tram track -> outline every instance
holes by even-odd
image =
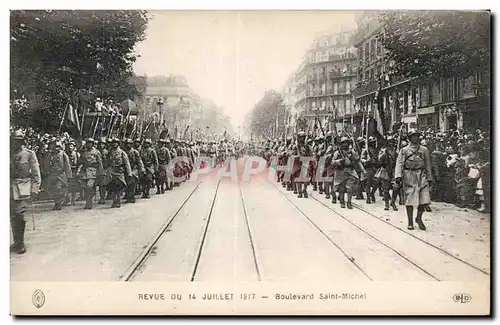
[[[385,242],[348,218],[335,209],[314,196],[315,195],[308,196],[321,205],[340,217],[350,225],[382,246],[391,251],[408,264],[424,273],[431,279],[435,281],[443,281],[447,279],[431,270],[427,266],[420,263],[397,248],[392,245]],[[271,182],[272,186],[301,214],[320,232],[322,236],[327,237],[329,241],[333,243],[333,241],[317,223],[312,220],[295,201],[291,200],[285,192],[273,182]],[[475,271],[481,271],[481,273],[488,275],[487,273],[468,263],[461,260],[448,253],[447,256],[454,258],[454,261],[461,263],[465,266],[469,267]],[[336,244],[334,245],[351,261],[356,260],[356,256],[352,256],[343,248]],[[429,248],[435,248],[435,245],[430,244]],[[425,244],[429,244],[425,240],[420,240]],[[361,209],[357,209],[361,212],[368,214]],[[438,249],[438,253],[444,253],[443,251]],[[363,270],[363,273],[368,274],[367,270]],[[355,266],[361,268],[360,264]],[[449,277],[449,274],[444,274],[448,277]],[[372,214],[370,217],[374,217]],[[399,228],[392,226],[397,229]]]
[[[229,191],[238,199],[233,201],[241,206],[237,208],[242,212],[233,216],[241,221],[240,231],[245,231],[245,236],[242,232],[238,233],[249,239],[249,252],[247,260],[248,264],[253,263],[253,269],[252,274],[256,274],[257,281],[261,281],[261,277],[256,250],[254,243],[253,236],[240,184],[233,187],[232,183],[226,183],[221,177],[215,181],[211,180],[200,181],[187,196],[179,207],[168,219],[149,243],[130,266],[121,278],[121,281],[129,282],[136,280],[140,281],[154,277],[164,272],[167,277],[172,270],[168,266],[167,260],[178,260],[182,254],[183,271],[176,268],[174,279],[179,279],[183,278],[191,282],[213,277],[215,272],[217,277],[217,258],[223,256],[215,256],[220,239],[217,232],[221,230],[221,226],[237,227],[229,223],[222,226],[221,213],[227,206],[218,201]],[[184,246],[187,252],[174,251],[167,247],[180,236],[189,236],[189,246]],[[193,210],[193,206],[200,206],[199,198],[203,199],[203,206],[207,207],[203,216]],[[158,260],[155,256],[165,256],[166,269],[161,268],[162,261]],[[182,227],[178,222],[184,224],[191,221],[193,226],[189,230]],[[206,185],[199,195],[195,196],[202,183]],[[185,218],[194,213],[199,215],[195,218]],[[213,193],[207,192],[215,185]],[[227,259],[235,256],[226,256]],[[168,231],[173,226],[172,232]],[[177,219],[179,221],[172,225]],[[151,263],[154,264],[150,270]]]
[[[380,218],[376,215],[369,211],[365,209],[360,205],[354,202],[353,205],[355,208],[362,211],[373,218],[382,222],[416,239],[423,243],[424,243],[459,261],[469,266],[486,275],[491,276],[490,272],[488,272],[477,266],[460,258],[456,256],[450,252],[421,238],[410,233],[384,220]],[[316,197],[312,197],[322,204],[324,202],[319,201]]]
[[[200,180],[179,207],[167,220],[161,227],[160,229],[150,242],[145,247],[136,259],[124,273],[119,280],[127,282],[131,281],[145,263],[145,262],[151,254],[153,250],[156,245],[167,231],[170,226],[183,209],[186,204],[191,198],[194,194],[199,188],[202,183]]]

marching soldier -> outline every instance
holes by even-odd
[[[69,158],[62,149],[62,143],[55,141],[50,143],[50,152],[46,157],[46,162],[43,164],[47,167],[46,172],[46,177],[49,190],[55,202],[53,210],[62,210],[62,205],[67,194],[69,180],[72,178],[72,175]]]
[[[86,202],[84,209],[93,209],[93,197],[95,196],[96,186],[96,179],[103,174],[103,170],[102,159],[100,152],[94,147],[94,139],[90,138],[86,140],[86,149],[80,157],[79,165],[81,178],[83,182],[84,188],[84,198]]]
[[[159,146],[157,150],[158,161],[159,165],[156,177],[156,182],[157,190],[156,194],[164,194],[167,181],[167,167],[171,159],[170,151],[166,147],[166,140],[160,138],[159,142]]]
[[[349,148],[351,141],[348,137],[342,137],[340,141],[340,148],[335,151],[332,158],[332,165],[335,170],[334,175],[334,191],[339,193],[340,203],[341,209],[346,207],[345,194],[347,191],[347,208],[352,210],[352,197],[357,189],[359,181],[358,170],[360,170],[362,175],[366,173],[357,153],[353,150]]]
[[[143,185],[144,181],[145,173],[139,175],[139,180],[136,186],[136,190],[135,195],[139,195],[143,193]],[[134,141],[133,146],[133,147],[140,155],[141,149],[141,142],[140,138],[136,138]],[[142,162],[142,157],[141,160]]]
[[[141,176],[144,175],[145,171],[143,163],[139,153],[133,146],[133,139],[127,139],[126,142],[125,149],[128,157],[132,175],[127,182],[126,199],[126,203],[135,203],[136,199],[135,198],[136,191],[136,187],[138,183]]]
[[[366,180],[364,179],[360,179],[358,187],[356,193],[356,199],[359,200],[364,200],[364,196],[363,193],[365,189]],[[356,139],[357,148],[356,146],[356,149],[358,154],[361,155],[361,149],[359,148],[365,148],[365,139],[361,136]]]
[[[167,148],[167,149],[169,152],[171,159],[173,159],[177,157],[176,151],[173,146],[171,141],[168,139],[166,140]],[[166,181],[167,185],[166,189],[168,190],[172,190],[173,188],[173,182],[170,178],[169,180],[168,175]],[[175,166],[174,167],[175,169]]]
[[[150,194],[149,192],[153,182],[153,178],[155,174],[158,169],[158,160],[157,155],[155,151],[151,146],[152,142],[151,139],[146,139],[144,143],[144,148],[141,149],[140,155],[144,165],[145,171],[145,176],[143,180],[143,193],[142,198],[150,198]]]
[[[108,160],[110,172],[110,180],[108,186],[113,202],[111,208],[121,208],[121,199],[123,192],[127,186],[127,179],[132,178],[132,173],[131,168],[127,154],[120,148],[120,141],[117,137],[112,140],[112,148],[109,153]]]
[[[312,153],[310,148],[306,141],[306,133],[302,131],[297,134],[297,142],[296,153],[294,161],[294,179],[300,178],[301,176],[302,161],[300,161],[300,157],[311,157]],[[312,175],[312,167],[311,162],[307,167],[307,175],[308,181],[305,182],[300,180],[296,182],[298,198],[308,198],[307,187],[308,184]]]
[[[106,192],[107,192],[106,186],[109,181],[108,172],[109,172],[108,157],[109,150],[107,146],[108,141],[111,145],[111,139],[101,139],[97,146],[97,150],[100,152],[104,171],[103,175],[98,179],[99,193],[99,200],[98,204],[105,204],[106,196],[107,196]]]
[[[415,221],[421,230],[425,230],[426,228],[422,220],[422,217],[425,210],[425,206],[431,204],[429,188],[433,186],[432,172],[429,152],[427,148],[419,144],[420,132],[412,128],[408,134],[409,145],[401,149],[397,161],[395,171],[395,177],[398,183],[403,185],[406,201],[405,203],[408,220],[408,229],[413,231],[413,212],[415,207],[417,207],[417,215]]]
[[[66,206],[70,201],[72,206],[76,205],[75,204],[76,194],[80,188],[78,180],[78,175],[77,173],[79,156],[80,156],[78,152],[75,148],[75,143],[71,141],[67,144],[66,148],[66,153],[69,159],[71,170],[72,177],[69,181],[68,195],[64,203]]]
[[[26,226],[25,215],[29,200],[38,194],[41,183],[41,178],[39,165],[35,152],[28,150],[25,146],[25,139],[24,134],[20,131],[14,131],[12,138],[10,164],[10,220],[14,242],[10,247],[10,251],[19,254],[24,254],[26,251],[24,240],[25,226]]]
[[[390,205],[394,211],[399,211],[395,203],[395,199],[394,190],[393,193],[392,200],[389,192],[391,187],[391,182],[393,178],[396,155],[394,147],[394,140],[392,136],[388,136],[386,140],[386,145],[380,150],[379,154],[378,159],[380,166],[375,175],[375,178],[380,182],[381,188],[383,192],[383,196],[385,204],[384,210],[389,210]]]
[[[333,178],[334,175],[334,171],[332,167],[332,162],[333,154],[335,151],[335,147],[332,141],[333,134],[330,130],[325,138],[325,141],[321,149],[321,155],[325,158],[324,163],[322,176],[326,178]],[[322,183],[322,187],[325,193],[326,199],[330,199],[330,192],[332,195],[332,202],[336,204],[336,195],[332,188],[332,181],[326,182],[326,181]]]
[[[376,140],[372,135],[368,139],[368,147],[363,149],[361,156],[361,161],[366,172],[365,189],[366,195],[367,197],[366,204],[375,203],[375,195],[377,188],[375,185],[375,173],[377,169],[378,165],[378,153],[376,147]]]

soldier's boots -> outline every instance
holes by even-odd
[[[24,220],[20,221],[12,222],[12,230],[14,239],[14,243],[10,246],[10,252],[19,254],[23,254],[27,251],[26,250],[24,243],[24,235],[26,222]]]
[[[337,203],[337,196],[335,192],[333,192],[332,195],[332,203],[335,204]]]
[[[121,206],[121,193],[117,192],[112,194],[113,198],[113,202],[111,208],[120,208]]]
[[[308,198],[308,194],[306,189],[304,189],[303,192],[303,196],[304,198]]]
[[[389,211],[389,205],[390,207],[389,203],[390,202],[386,200],[385,203],[384,211],[385,209],[385,211]]]
[[[398,193],[398,191],[394,190],[393,190],[391,198],[390,206],[392,207],[394,211],[398,211],[398,209],[395,202],[396,202],[397,197]]]
[[[156,194],[158,194],[156,195],[161,194],[161,190],[159,185],[157,185],[157,189]]]
[[[318,190],[318,186],[317,182],[313,182],[313,191],[317,191]]]
[[[347,206],[348,209],[353,209],[352,202],[352,193],[348,193],[348,197]]]
[[[425,210],[425,207],[419,207],[417,211],[417,215],[415,221],[421,230],[426,230],[426,228],[422,220],[422,216]]]
[[[60,203],[56,202],[52,210],[56,211],[61,210],[62,210],[62,205]]]
[[[93,197],[94,195],[89,193],[89,190],[86,190],[85,196],[86,202],[84,209],[92,209],[93,207]]]
[[[323,194],[324,192],[323,183],[319,183],[318,188],[319,186],[319,194]]]
[[[425,211],[428,212],[432,212],[432,210],[430,206],[428,205],[425,206]]]
[[[340,198],[339,196],[340,206],[341,208],[345,208],[346,206],[345,201],[345,197],[344,193],[339,193]]]

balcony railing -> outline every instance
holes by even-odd
[[[354,76],[356,75],[356,73],[352,68],[344,70],[339,69],[335,70],[330,70],[329,73],[329,78],[332,79],[339,77],[343,77]]]

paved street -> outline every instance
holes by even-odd
[[[120,280],[157,236],[163,226],[169,225],[152,247],[151,251],[134,269],[130,281],[306,281],[310,280],[355,281],[489,281],[490,265],[490,224],[488,216],[474,211],[468,211],[443,203],[432,203],[433,212],[423,215],[428,231],[407,231],[405,211],[384,211],[381,200],[371,206],[357,200],[355,210],[340,209],[339,205],[334,205],[309,187],[310,198],[299,199],[276,183],[267,180],[267,172],[251,178],[250,182],[235,183],[228,179],[217,180],[215,171],[209,175],[185,183],[173,191],[115,209],[99,204],[94,211],[82,210],[83,203],[54,212],[37,207],[35,213],[36,229],[32,231],[31,216],[27,214],[28,223],[26,235],[27,253],[23,255],[11,255],[11,280],[16,281],[107,281]],[[238,164],[240,174],[245,162],[241,160]]]

